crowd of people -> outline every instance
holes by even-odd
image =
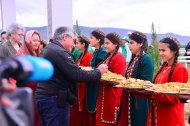
[[[127,78],[133,78],[150,81],[155,84],[163,84],[167,82],[178,82],[187,83],[188,79],[188,72],[186,68],[177,61],[179,55],[180,43],[177,39],[171,36],[168,36],[160,40],[158,44],[160,58],[162,62],[160,69],[153,79],[154,67],[154,61],[146,51],[148,43],[146,35],[138,30],[126,35],[123,39],[118,33],[113,32],[105,34],[102,30],[96,29],[91,32],[90,37],[83,35],[77,35],[71,28],[62,26],[58,27],[55,31],[52,37],[51,42],[44,44],[39,32],[35,30],[30,30],[25,33],[25,30],[23,25],[15,23],[10,25],[6,32],[1,33],[0,57],[15,57],[23,55],[39,56],[49,60],[54,65],[54,73],[51,79],[45,82],[23,82],[8,78],[9,82],[13,85],[19,87],[28,87],[32,89],[33,95],[35,126],[115,126],[184,126],[184,103],[181,103],[180,97],[174,97],[163,94],[146,92],[130,91],[130,92],[126,89],[110,87],[110,85],[100,81],[101,75],[107,72],[108,70],[114,73],[120,74]],[[91,67],[93,70],[87,71],[81,68],[84,67]],[[6,104],[2,98],[0,98],[0,104]]]

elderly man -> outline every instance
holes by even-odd
[[[101,78],[101,74],[107,72],[107,65],[103,64],[101,64],[98,68],[91,71],[86,71],[81,69],[74,61],[71,53],[74,44],[73,39],[74,36],[72,30],[67,27],[60,27],[55,31],[53,41],[45,47],[43,53],[43,57],[47,59],[53,63],[54,69],[55,71],[53,76],[49,81],[41,83],[38,84],[36,92],[36,99],[37,107],[40,113],[42,120],[43,125],[54,126],[68,126],[70,113],[70,105],[73,105],[77,100],[77,82],[86,81],[97,81]]]
[[[21,40],[24,35],[24,29],[23,25],[15,23],[13,25],[12,23],[8,29],[7,28],[8,41],[1,46],[0,51],[0,56],[5,57],[12,56],[13,58],[19,49],[21,45],[20,40],[21,42]]]

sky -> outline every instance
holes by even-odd
[[[190,36],[190,18],[189,14],[190,10],[190,0],[73,0],[73,24],[75,24],[75,21],[78,20],[79,25],[83,26],[96,27],[109,27],[129,29],[136,30],[150,34],[152,21],[154,23],[157,33],[166,33],[170,32],[181,35]],[[28,27],[38,27],[47,25],[47,7],[46,0],[31,0],[26,2],[26,0],[16,0],[16,16],[17,22],[21,23]]]

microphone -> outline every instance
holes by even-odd
[[[54,69],[52,63],[46,59],[42,58],[43,57],[27,56],[18,56],[20,57],[12,58],[5,58],[1,61],[0,66],[0,80],[4,78],[8,78],[11,77],[17,80],[24,81],[45,81],[49,80],[52,76],[54,72]]]

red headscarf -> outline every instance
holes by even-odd
[[[39,36],[40,38],[40,36],[39,32],[34,30],[31,30],[27,32],[25,36],[24,41],[21,47],[16,54],[16,56],[25,55],[39,56],[40,54],[39,50],[37,49],[38,50],[33,50],[31,46],[31,41],[33,34],[38,34]]]

